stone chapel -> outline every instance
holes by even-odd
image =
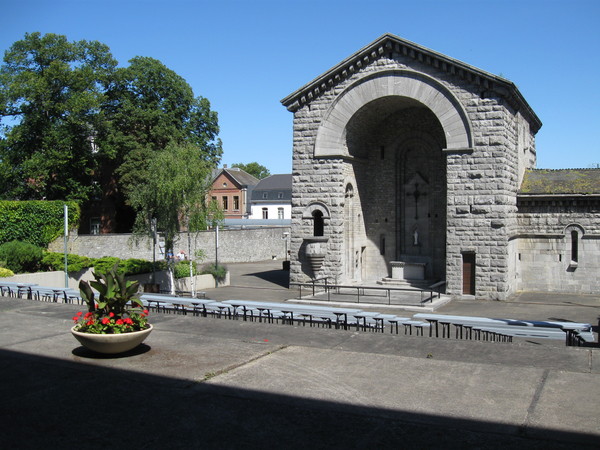
[[[282,100],[283,105],[294,114],[291,263],[290,282],[322,280],[337,284],[372,283],[389,277],[429,283],[445,282],[445,292],[450,295],[502,300],[519,290],[531,290],[600,293],[600,169],[581,169],[550,171],[536,170],[535,135],[543,124],[512,82],[398,37],[387,33]]]

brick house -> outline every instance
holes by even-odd
[[[210,199],[215,200],[224,213],[224,219],[244,219],[248,218],[251,212],[250,205],[251,207],[250,199],[254,188],[260,182],[257,178],[238,168],[227,168],[226,166],[221,169],[214,170],[212,178],[212,186],[208,194]]]

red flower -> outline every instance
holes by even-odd
[[[123,320],[124,322],[125,323],[131,325],[133,325],[133,320],[131,318],[127,318]]]
[[[81,316],[82,315],[82,311],[79,311],[77,314],[77,316]]]
[[[149,312],[147,309],[143,311],[143,313],[144,315],[148,315],[149,313]]]
[[[112,317],[110,318],[114,317],[114,313],[112,312],[110,312],[109,315],[109,317]]]
[[[72,318],[74,322],[77,322],[79,319],[79,317],[77,316],[75,316]]]
[[[102,324],[105,325],[107,325],[110,321],[110,320],[108,317],[104,317],[102,320]]]
[[[92,312],[88,312],[84,315],[84,319],[89,319],[93,314]]]
[[[117,325],[123,325],[124,323],[122,319],[117,319],[116,322]]]
[[[86,324],[86,325],[90,326],[94,324],[94,320],[93,319],[89,320]]]

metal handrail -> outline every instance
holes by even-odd
[[[443,281],[434,284],[425,289],[412,288],[369,286],[345,285],[332,284],[328,283],[327,278],[322,278],[313,280],[309,283],[299,283],[293,282],[289,285],[299,287],[299,298],[302,298],[302,287],[308,287],[312,289],[312,295],[314,296],[317,288],[322,288],[327,295],[327,301],[331,301],[330,293],[333,290],[339,294],[341,289],[356,289],[357,303],[360,303],[360,296],[367,297],[370,295],[365,294],[365,290],[374,291],[385,291],[388,305],[391,305],[391,291],[420,292],[420,305],[424,306],[425,301],[433,302],[434,295],[437,294],[437,298],[441,298],[441,293],[435,289],[447,283]],[[429,293],[428,297],[424,302],[423,297],[423,293]],[[322,284],[317,283],[318,280],[325,280]]]

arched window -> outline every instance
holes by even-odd
[[[573,263],[577,264],[578,262],[578,254],[579,238],[577,230],[571,230],[571,263]]]
[[[314,210],[312,216],[313,214],[313,236],[323,236],[324,234],[324,226],[323,213],[319,210]]]
[[[569,267],[570,270],[573,270],[578,267],[580,258],[580,243],[585,231],[579,224],[572,224],[567,226],[565,230],[565,236],[567,243],[565,250],[565,254],[569,252],[569,244],[570,244]]]

